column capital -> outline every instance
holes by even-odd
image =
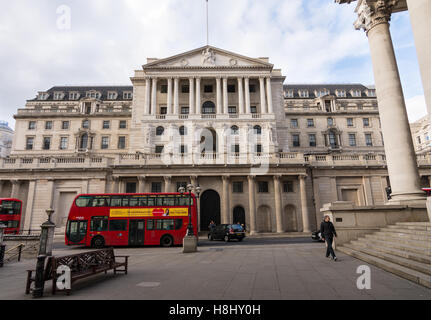
[[[12,185],[17,185],[21,184],[21,181],[17,179],[12,179],[14,180],[11,180]],[[49,179],[48,181],[50,181]]]
[[[273,176],[274,181],[278,181],[282,179],[283,175],[279,174]]]
[[[146,181],[147,177],[148,176],[138,176],[137,178],[139,182],[141,182]]]
[[[164,176],[164,180],[167,182],[171,182],[172,178],[171,176]]]
[[[308,176],[309,175],[300,175],[298,176],[299,180],[306,180]]]
[[[357,30],[363,29],[367,33],[374,27],[380,24],[385,23],[389,23],[391,19],[392,10],[399,0],[381,0],[375,1],[365,0],[356,8],[356,13],[358,14],[358,18],[355,22],[354,25]]]
[[[230,180],[230,176],[228,175],[223,175],[222,178],[223,181],[229,181]]]
[[[250,175],[247,177],[249,181],[251,180],[255,180],[256,179],[256,175]]]

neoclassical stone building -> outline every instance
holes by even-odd
[[[252,233],[265,232],[311,231],[321,219],[320,209],[326,202],[349,201],[361,205],[381,205],[387,203],[386,190],[389,183],[375,88],[361,85],[286,85],[282,71],[273,67],[268,58],[251,58],[209,46],[194,50],[164,59],[150,59],[131,79],[132,85],[121,87],[55,87],[40,93],[15,114],[16,130],[11,157],[0,161],[0,195],[18,197],[24,201],[23,230],[36,229],[46,219],[45,209],[52,207],[55,211],[55,222],[60,228],[64,227],[71,201],[78,193],[95,193],[176,192],[180,186],[190,183],[202,186],[199,223],[203,231],[212,219],[218,223],[245,222]],[[423,157],[420,163],[425,186],[427,182],[429,158]]]
[[[0,121],[0,158],[3,158],[9,155],[11,151],[14,132],[9,126],[8,122],[2,121]]]

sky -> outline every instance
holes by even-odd
[[[13,115],[40,91],[44,91],[56,85],[131,85],[130,78],[135,70],[140,69],[148,57],[164,58],[204,46],[206,42],[206,21],[205,0],[26,0],[0,0],[0,101],[0,118],[14,125]],[[269,57],[275,68],[281,68],[287,83],[361,83],[365,85],[374,84],[368,41],[365,32],[353,29],[355,4],[339,5],[330,0],[209,0],[210,45],[251,57]],[[425,101],[408,12],[393,14],[391,29],[410,120],[415,121],[426,115]]]

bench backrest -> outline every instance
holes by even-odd
[[[114,250],[112,248],[108,249],[100,250],[97,251],[87,252],[75,255],[60,257],[54,257],[55,263],[55,269],[62,265],[66,266],[70,268],[72,274],[84,272],[90,270],[96,266],[112,266],[115,262]]]

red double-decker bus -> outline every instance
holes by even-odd
[[[18,199],[9,198],[0,199],[0,223],[6,225],[5,234],[18,234],[20,231],[20,227],[22,208],[22,201]]]
[[[196,196],[187,194],[174,194],[89,194],[76,196],[69,214],[65,235],[66,245],[83,245],[88,247],[101,248],[107,246],[143,246],[147,245],[168,247],[181,244],[186,234],[189,221],[189,207],[191,211],[191,218],[195,233],[197,236],[197,215]]]

